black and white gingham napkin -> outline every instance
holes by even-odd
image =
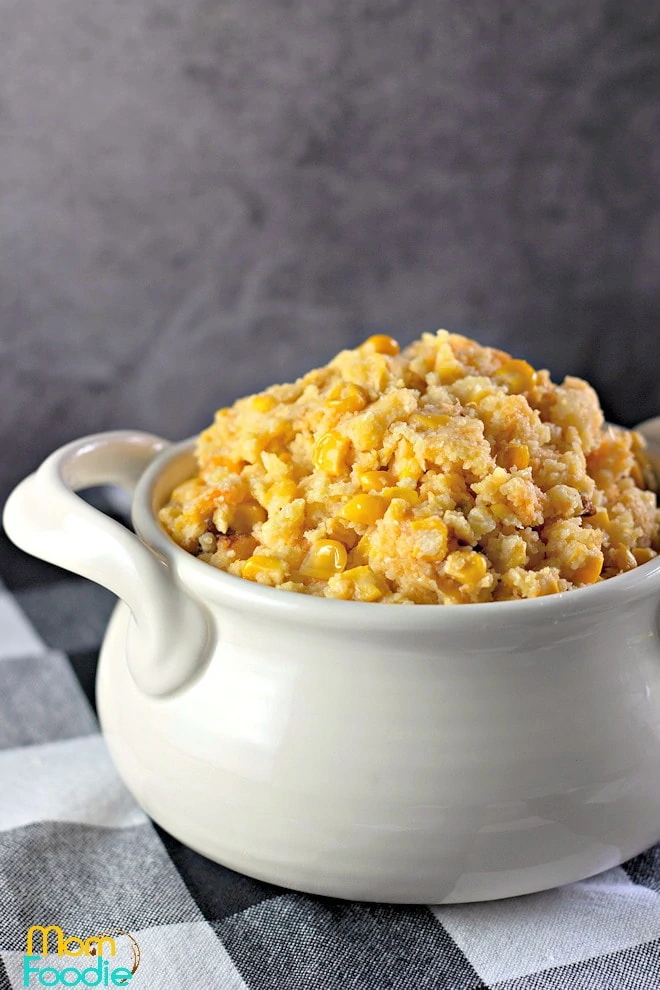
[[[97,650],[114,601],[106,591],[24,556],[4,541],[0,552],[0,736],[0,990],[22,988],[26,931],[31,924],[59,924],[67,934],[85,936],[117,926],[134,933],[142,958],[130,986],[138,990],[526,990],[660,990],[660,846],[596,878],[554,891],[486,904],[420,908],[369,905],[301,895],[246,878],[198,856],[151,823],[124,788],[111,764],[94,715],[93,684]]]

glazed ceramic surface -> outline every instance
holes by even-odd
[[[410,903],[447,903],[517,895],[573,881],[616,865],[660,839],[660,559],[598,585],[536,600],[457,606],[397,606],[319,599],[262,587],[216,570],[180,550],[161,530],[154,516],[174,486],[193,472],[192,443],[173,446],[145,434],[122,432],[87,437],[55,453],[14,491],[5,508],[5,529],[19,547],[106,585],[121,598],[108,629],[100,660],[97,685],[100,720],[116,767],[142,807],[169,832],[207,856],[244,873],[296,889],[347,898]],[[108,482],[134,489],[133,518],[139,538],[82,501],[74,491]],[[643,427],[650,440],[660,442],[660,420]]]

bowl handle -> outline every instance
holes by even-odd
[[[134,534],[81,499],[75,492],[96,485],[115,484],[132,491],[149,462],[169,444],[157,437],[141,432],[117,431],[88,436],[64,446],[48,457],[40,467],[13,490],[4,508],[3,525],[10,539],[24,551],[102,584],[125,601],[133,614],[127,652],[129,667],[137,685],[146,695],[163,696],[183,687],[200,670],[209,653],[209,623],[204,609],[180,588],[171,569]]]

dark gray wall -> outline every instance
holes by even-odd
[[[589,375],[600,386],[610,415],[627,423],[660,412],[657,327],[660,311],[660,7],[646,0],[501,0],[104,0],[0,0],[0,450],[0,487],[5,488],[55,445],[87,431],[134,425],[179,438],[203,426],[218,405],[274,380],[291,378],[375,329],[393,331],[402,341],[441,325],[503,344],[562,375],[567,371]]]

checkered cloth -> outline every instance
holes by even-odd
[[[425,908],[351,903],[294,893],[243,877],[196,854],[151,823],[124,788],[111,764],[95,718],[93,689],[97,652],[114,600],[107,592],[23,555],[5,542],[0,549],[0,568],[6,586],[0,590],[0,990],[22,987],[27,928],[33,924],[59,924],[67,934],[85,936],[119,926],[136,935],[142,959],[131,985],[138,990],[446,990],[660,990],[660,846],[601,876],[554,891],[493,903]]]

